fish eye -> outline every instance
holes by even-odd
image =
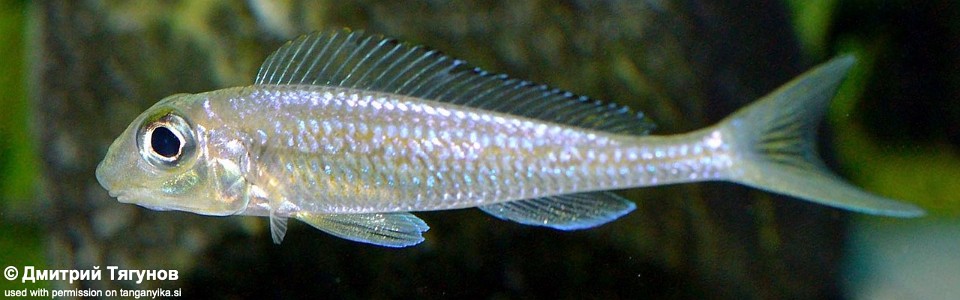
[[[173,158],[180,154],[182,143],[181,138],[177,137],[170,129],[165,126],[159,126],[153,130],[150,141],[152,149],[158,155],[168,158]]]
[[[143,124],[138,132],[138,145],[142,157],[150,164],[160,168],[166,168],[178,166],[182,163],[184,157],[187,157],[194,152],[195,146],[190,125],[181,117],[171,112],[158,117],[149,119]]]

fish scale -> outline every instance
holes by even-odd
[[[417,245],[429,227],[410,212],[476,207],[498,218],[526,224],[568,230],[591,228],[614,220],[634,210],[636,205],[609,190],[716,180],[734,182],[841,209],[897,217],[913,217],[925,214],[916,206],[864,192],[829,172],[817,156],[814,143],[817,124],[854,59],[841,56],[809,71],[715,125],[692,132],[667,136],[647,135],[653,126],[643,115],[616,105],[469,67],[466,63],[418,46],[409,46],[383,37],[345,30],[305,35],[281,47],[264,62],[253,85],[193,94],[177,94],[163,99],[136,118],[113,144],[97,169],[97,179],[118,201],[161,210],[179,210],[208,215],[269,216],[272,238],[279,244],[291,217],[338,237],[390,247]]]
[[[463,109],[421,99],[338,88],[316,88],[308,95],[301,86],[265,86],[248,95],[216,92],[204,95],[211,102],[223,102],[217,97],[238,97],[228,102],[256,105],[264,101],[255,97],[276,97],[282,100],[277,106],[286,112],[280,120],[259,119],[269,114],[245,118],[243,124],[252,124],[248,132],[261,128],[256,124],[275,123],[272,141],[265,144],[272,157],[260,157],[257,166],[270,176],[287,177],[287,184],[274,187],[276,193],[294,201],[300,208],[325,213],[356,213],[396,211],[442,210],[559,194],[570,191],[608,189],[617,182],[605,172],[618,161],[595,158],[593,153],[578,160],[580,149],[603,149],[597,156],[613,158],[614,152],[639,151],[638,147],[619,149],[614,139],[631,140],[630,136],[616,136],[600,132],[587,132],[555,124]],[[336,167],[330,174],[311,170],[308,157],[317,157]],[[318,134],[330,148],[284,142],[311,140]],[[620,179],[621,185],[642,184],[644,175],[634,179]],[[579,182],[578,178],[593,178],[595,173],[605,177],[593,182]],[[314,121],[319,124],[317,133],[301,124]],[[398,178],[395,185],[386,184],[385,177]],[[369,162],[375,158],[381,167],[373,168]],[[416,199],[435,199],[431,202],[413,201]],[[466,182],[464,178],[473,178],[478,182]],[[314,184],[318,182],[335,182],[339,184]],[[627,154],[639,159],[643,154]],[[318,147],[323,151],[307,151]],[[575,175],[566,171],[579,170]],[[283,96],[286,92],[297,96]],[[584,150],[584,154],[598,151]]]
[[[299,208],[322,213],[354,213],[441,210],[568,193],[662,184],[690,179],[715,179],[730,161],[713,159],[721,143],[712,149],[693,136],[683,139],[673,138],[657,143],[660,138],[650,137],[645,140],[599,132],[589,132],[559,125],[445,107],[440,103],[400,96],[348,94],[360,92],[335,88],[319,88],[310,95],[304,95],[302,86],[262,87],[273,90],[269,93],[257,93],[238,97],[276,96],[282,99],[297,99],[278,106],[288,112],[273,130],[279,141],[311,139],[316,133],[301,125],[304,121],[336,115],[337,120],[322,120],[324,140],[336,146],[323,152],[306,151],[303,145],[274,142],[267,145],[287,145],[271,151],[277,158],[262,158],[259,167],[272,176],[287,176],[286,184],[273,187],[275,193],[293,201]],[[319,157],[337,167],[329,174],[313,171],[302,157]],[[438,129],[428,129],[419,137],[410,134],[423,122],[436,124]],[[382,134],[370,134],[350,128],[360,128],[360,124]],[[689,153],[674,150],[680,148],[708,149]],[[400,179],[395,185],[386,184],[386,176]],[[381,163],[379,168],[371,168],[371,158]],[[299,95],[285,98],[283,89]],[[272,122],[254,118],[246,123]],[[476,178],[478,182],[466,182],[463,178]],[[283,170],[270,166],[293,166]],[[432,144],[428,152],[421,144]],[[262,101],[250,100],[253,105]]]

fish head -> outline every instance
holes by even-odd
[[[195,121],[203,119],[202,104],[205,100],[202,95],[178,94],[163,99],[137,117],[111,145],[96,171],[97,180],[118,202],[135,204],[155,210],[177,210],[206,215],[222,216],[236,214],[244,209],[248,201],[245,182],[237,164],[230,160],[209,157],[206,129]]]

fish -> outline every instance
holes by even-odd
[[[285,236],[288,220],[292,218],[340,238],[387,247],[406,247],[421,243],[429,226],[412,212],[476,208],[499,219],[563,230],[587,229],[611,222],[636,209],[634,203],[616,194],[616,190],[705,181],[732,182],[844,210],[890,217],[919,217],[926,213],[915,205],[868,193],[828,170],[815,151],[816,130],[831,99],[856,59],[852,55],[839,56],[806,72],[712,126],[677,135],[652,135],[653,123],[641,113],[628,108],[484,70],[425,47],[403,43],[385,36],[344,29],[306,34],[281,46],[263,62],[253,84],[194,94],[177,94],[164,98],[138,116],[109,147],[95,174],[98,181],[116,200],[159,211],[174,210],[212,216],[255,216],[269,218],[272,240],[279,245]]]

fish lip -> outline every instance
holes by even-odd
[[[116,198],[120,199],[119,198],[123,197],[126,193],[123,192],[125,191],[119,191],[109,190],[108,188],[108,193],[110,197]]]
[[[106,191],[107,190],[110,197],[119,198],[130,195],[132,193],[131,190],[133,189],[120,189],[108,187],[105,186]]]
[[[136,205],[155,211],[165,211],[176,210],[178,209],[173,209],[168,207],[158,206],[151,205],[145,204],[136,204]]]
[[[136,196],[140,194],[138,191],[145,189],[141,187],[134,187],[129,189],[117,190],[109,190],[108,193],[110,196],[116,198],[118,202],[124,203],[137,204],[135,200]]]
[[[138,186],[122,190],[116,191],[110,191],[109,193],[112,197],[116,197],[117,201],[121,203],[135,205],[156,211],[169,211],[173,210],[184,211],[190,211],[183,208],[166,204],[159,204],[149,201],[142,201],[151,197],[149,194],[149,188]]]

